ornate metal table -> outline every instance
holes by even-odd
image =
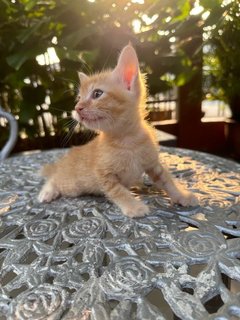
[[[0,281],[0,319],[125,320],[158,320],[178,318],[186,320],[202,320],[211,319],[220,320],[240,318],[240,207],[240,165],[211,155],[172,148],[162,148],[160,156],[174,174],[190,189],[197,193],[200,199],[200,206],[193,208],[172,207],[164,194],[160,194],[152,188],[147,180],[144,188],[138,191],[144,200],[151,208],[151,215],[140,219],[130,219],[121,215],[119,210],[104,198],[87,196],[73,199],[61,198],[49,204],[41,204],[37,202],[36,197],[42,182],[37,172],[43,163],[52,161],[66,151],[62,150],[34,153],[11,158],[0,164],[0,264],[1,268]]]

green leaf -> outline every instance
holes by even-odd
[[[188,76],[187,78],[186,75],[187,74],[182,73],[178,75],[177,74],[176,80],[175,78],[174,83],[178,86],[183,86],[187,81]]]
[[[96,36],[96,26],[92,25],[93,26],[89,26],[81,28],[81,30],[78,30],[60,39],[59,43],[64,46],[72,48],[74,48],[84,39],[94,35],[95,34]]]
[[[219,6],[210,11],[210,13],[204,24],[205,27],[210,26],[218,25],[218,28],[214,30],[218,30],[219,28],[225,20],[225,18],[224,14],[225,10],[224,8]]]
[[[22,101],[20,110],[19,115],[19,121],[23,124],[28,124],[29,119],[35,119],[39,113],[36,108],[36,106],[32,105],[25,101]]]
[[[26,2],[25,9],[27,11],[31,11],[32,10],[35,5],[36,7],[36,5],[38,2],[38,0],[26,0],[28,1],[24,1]]]
[[[222,0],[200,0],[199,3],[199,5],[203,6],[206,9],[214,9],[212,10],[216,9],[216,8],[221,6],[222,2]]]
[[[8,0],[1,0],[8,8],[10,5]]]
[[[33,106],[40,105],[45,102],[46,92],[45,88],[42,86],[33,87],[31,86],[26,86],[22,88],[21,93],[22,91],[23,100],[28,101],[29,104]]]
[[[27,60],[31,58],[35,58],[37,55],[42,53],[40,49],[36,48],[35,49],[23,51],[13,54],[7,57],[6,60],[9,66],[13,67],[14,69],[18,71],[21,67]]]
[[[180,14],[172,19],[171,23],[173,23],[183,21],[189,16],[191,8],[191,5],[189,0],[178,0],[178,9],[180,10]]]
[[[67,49],[64,49],[60,47],[55,47],[56,52],[60,60],[64,59],[76,62],[88,63],[93,62],[96,56],[98,51],[97,50],[89,51],[83,51]]]
[[[83,61],[82,58],[81,52],[77,50],[65,49],[59,47],[55,47],[56,53],[60,60],[63,59],[65,59],[77,62]]]
[[[17,37],[17,39],[21,42],[19,43],[23,43],[31,37],[42,25],[46,23],[48,19],[42,19],[44,20],[40,21],[33,26],[26,29],[21,32]]]

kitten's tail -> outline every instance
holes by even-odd
[[[55,170],[55,164],[48,164],[44,166],[40,171],[40,175],[44,177],[48,177],[52,176]]]

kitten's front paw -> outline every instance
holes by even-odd
[[[191,192],[187,191],[183,191],[185,192],[180,192],[175,195],[171,197],[171,203],[175,204],[179,204],[185,207],[190,206],[195,206],[199,205],[199,201],[197,197]]]
[[[46,183],[43,187],[41,191],[38,196],[38,201],[41,202],[50,202],[55,199],[60,195],[58,190],[55,189],[50,183]]]
[[[143,202],[136,200],[127,206],[123,209],[122,210],[124,215],[125,215],[131,218],[138,217],[142,217],[148,214],[149,214],[149,210],[148,206],[143,203]]]

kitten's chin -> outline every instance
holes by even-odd
[[[73,110],[71,114],[72,118],[78,122],[81,122],[80,118],[76,110]]]
[[[101,130],[99,121],[97,120],[82,119],[81,123],[87,128],[93,130]]]

